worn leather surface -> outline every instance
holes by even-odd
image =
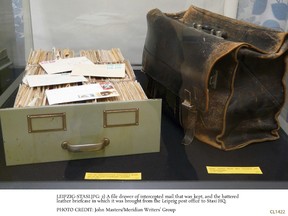
[[[188,144],[194,136],[201,141],[223,150],[231,150],[243,147],[251,143],[275,140],[279,138],[278,132],[279,128],[278,117],[285,100],[285,86],[282,81],[287,68],[286,64],[288,44],[287,34],[226,17],[192,6],[186,11],[173,14],[164,13],[157,9],[151,10],[147,15],[147,23],[148,27],[143,54],[143,71],[151,78],[150,91],[153,97],[162,97],[169,107],[174,116],[180,121],[186,132],[184,144]],[[206,26],[222,33],[223,37],[216,36],[206,31]],[[195,24],[201,24],[201,30],[195,28]],[[186,112],[181,112],[184,106]],[[215,82],[211,83],[212,78]]]

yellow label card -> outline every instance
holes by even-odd
[[[208,174],[263,174],[260,168],[261,167],[231,167],[213,166],[206,166]]]
[[[87,172],[85,175],[84,179],[87,180],[141,180],[142,178],[142,174],[140,173],[91,173]]]

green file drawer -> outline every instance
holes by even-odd
[[[0,110],[1,122],[5,154],[6,166],[68,160],[92,158],[158,152],[160,151],[161,100],[156,99],[150,100],[148,99],[141,101],[107,102],[76,104],[23,108],[8,108]]]

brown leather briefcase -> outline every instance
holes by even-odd
[[[190,144],[194,137],[203,142],[224,150],[231,150],[243,147],[249,144],[275,140],[279,138],[279,127],[278,117],[285,100],[285,86],[283,79],[287,66],[287,52],[288,46],[287,33],[277,31],[219,15],[203,9],[192,6],[186,11],[173,14],[164,13],[157,9],[151,10],[147,15],[148,27],[144,49],[142,66],[149,79],[148,89],[151,97],[161,97],[165,106],[181,124],[185,131],[184,144]]]

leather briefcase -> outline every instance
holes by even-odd
[[[287,50],[288,46],[287,33],[277,31],[230,18],[199,8],[192,6],[186,11],[177,13],[164,13],[157,9],[150,10],[147,15],[148,26],[142,61],[142,66],[149,79],[148,89],[150,97],[162,97],[164,106],[181,124],[185,131],[184,144],[190,144],[194,137],[203,142],[223,150],[232,150],[244,147],[249,144],[275,140],[279,138],[278,132],[280,128],[278,117],[285,100],[285,86],[283,80],[287,67]]]

